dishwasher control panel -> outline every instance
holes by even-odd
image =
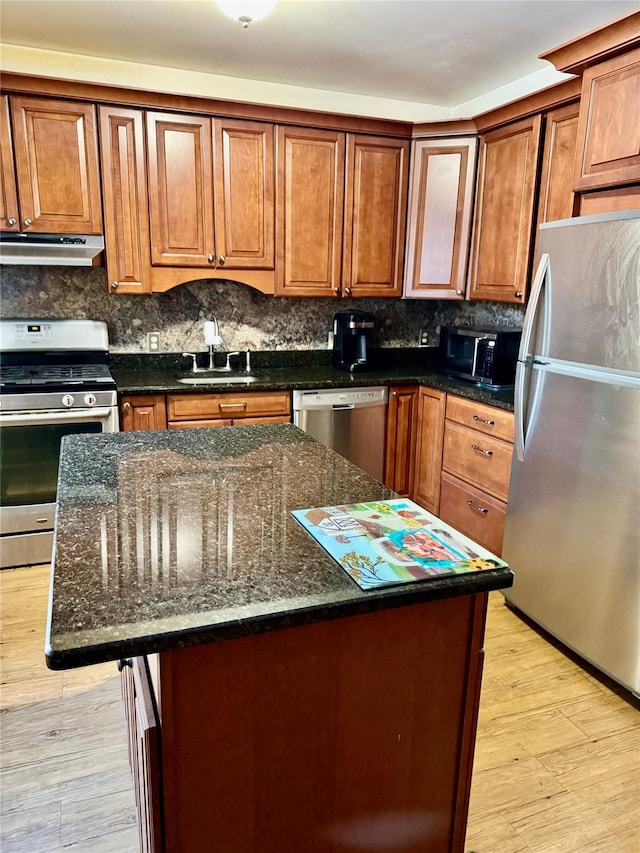
[[[372,387],[361,387],[357,388],[293,391],[293,406],[294,410],[298,409],[343,407],[348,406],[353,407],[385,405],[388,401],[388,390],[386,386],[376,386]]]

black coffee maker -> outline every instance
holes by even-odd
[[[367,351],[367,347],[373,333],[377,327],[376,318],[370,313],[359,311],[341,311],[334,315],[332,366],[337,369],[352,372],[365,371],[371,368]]]

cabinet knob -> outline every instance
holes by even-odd
[[[334,287],[333,289],[336,294],[340,294],[340,288],[338,287]]]
[[[345,293],[347,296],[351,295],[352,291],[353,290],[349,287],[346,287],[345,289]]]
[[[124,402],[122,407],[124,411],[125,410],[130,410],[131,408],[131,403],[127,401],[128,402]]]
[[[9,219],[8,217],[7,223],[9,226],[13,226],[16,225],[17,221],[18,220],[14,217],[10,217]]]
[[[515,293],[515,297],[518,298],[522,298],[523,294],[524,293],[520,291],[516,291]]]
[[[111,282],[111,288],[115,290],[119,287],[119,281],[115,280]]]
[[[215,256],[212,254],[208,254],[207,256],[207,260],[209,263],[213,263],[215,260]]]
[[[24,220],[24,226],[27,227],[31,226],[32,224],[32,220],[28,218]]]
[[[392,391],[392,396],[396,397],[398,396],[398,392],[396,391]]]
[[[456,295],[458,296],[462,296],[463,295],[463,291],[461,289],[457,289],[456,291]]]
[[[120,673],[126,667],[133,668],[133,663],[131,658],[127,658],[125,659],[121,659],[117,661],[117,668]]]
[[[218,258],[218,262],[220,265],[224,265],[226,261],[226,257],[224,255],[220,255]]]

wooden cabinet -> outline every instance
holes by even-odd
[[[413,497],[415,460],[415,453],[418,399],[418,388],[414,386],[389,387],[389,397],[387,419],[385,471],[384,483],[403,497]]]
[[[574,215],[573,173],[574,169],[578,123],[579,101],[548,112],[545,117],[544,126],[544,145],[540,177],[537,224],[569,218]]]
[[[142,395],[123,397],[120,402],[120,427],[122,431],[147,430],[158,430],[167,428],[167,415],[165,395]]]
[[[421,139],[412,141],[412,145],[404,285],[404,296],[414,298],[463,299],[466,291],[467,270],[475,178],[477,137],[462,137],[454,139]]]
[[[210,117],[148,112],[146,116],[150,222],[151,228],[151,260],[153,264],[181,266],[215,266],[215,253],[213,199],[213,158],[211,121]]]
[[[104,206],[105,257],[109,290],[120,293],[149,293],[151,288],[149,272],[149,222],[143,112],[139,110],[106,106],[100,106],[99,111],[99,125],[102,166],[101,171]]]
[[[583,76],[574,189],[578,191],[606,188],[640,182],[640,48],[633,50],[586,69]]]
[[[169,429],[200,427],[231,426],[237,423],[247,425],[290,422],[291,404],[290,392],[241,392],[206,394],[171,394],[167,396],[168,420]]]
[[[434,515],[439,515],[440,485],[440,475],[442,455],[445,408],[447,396],[444,392],[420,386],[418,400],[414,500]]]
[[[513,415],[509,412],[449,394],[447,398],[442,461],[442,471],[439,514],[442,519],[497,555],[501,554],[506,514],[514,436]]]
[[[9,100],[12,134],[8,130],[6,97],[2,103],[2,132],[0,137],[2,166],[2,229],[43,233],[102,234],[102,223],[95,108],[91,104],[33,97],[11,96]]]
[[[539,114],[486,133],[481,137],[477,189],[470,270],[470,298],[519,303],[524,303],[531,256],[539,146],[541,137],[541,118]]]
[[[345,296],[365,297],[400,296],[402,291],[402,280],[408,175],[409,141],[348,134],[346,152],[346,182],[344,228],[342,290]]]
[[[138,828],[141,853],[161,853],[164,849],[162,834],[161,798],[160,726],[156,715],[154,693],[145,658],[139,657],[120,661],[121,684],[125,721],[127,731],[129,761],[132,774]]]
[[[278,235],[276,281],[276,294],[299,296],[335,296],[341,293],[345,144],[344,134],[339,132],[289,127],[278,127],[277,179],[278,185]]]

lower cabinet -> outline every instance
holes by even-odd
[[[385,484],[403,497],[411,497],[414,489],[415,451],[418,401],[419,389],[415,386],[389,387],[385,468]]]
[[[136,396],[123,397],[120,402],[120,427],[122,431],[153,430],[167,429],[167,416],[165,396],[161,395]]]
[[[440,489],[440,478],[446,398],[446,393],[427,387],[419,387],[416,450],[414,500],[434,515],[439,515]]]
[[[501,554],[505,523],[514,437],[513,415],[509,412],[451,395],[447,397],[443,447],[439,516],[445,521],[497,555]]]
[[[287,423],[291,421],[291,397],[288,391],[276,392],[223,393],[215,394],[171,394],[167,396],[168,422],[169,429],[225,426]]]

